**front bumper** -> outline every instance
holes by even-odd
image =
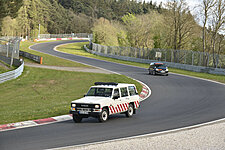
[[[86,112],[85,114],[81,113],[79,112],[81,111],[74,111],[70,110],[70,114],[77,115],[84,117],[87,117],[85,118],[90,117],[98,117],[99,116],[101,112],[96,112],[90,111],[92,112]]]
[[[155,71],[156,74],[164,75],[168,74],[168,71]]]

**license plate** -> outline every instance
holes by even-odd
[[[165,71],[161,71],[161,73],[165,73]]]
[[[88,112],[86,111],[79,111],[79,114],[88,114]]]

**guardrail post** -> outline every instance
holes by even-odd
[[[13,61],[13,56],[14,58],[13,54],[14,56],[15,45],[14,43],[11,56],[11,60],[10,67],[12,67]]]
[[[194,63],[194,52],[192,50],[192,66]]]

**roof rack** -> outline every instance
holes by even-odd
[[[111,82],[96,82],[93,84],[98,85],[112,85],[117,86],[118,84],[119,83]]]

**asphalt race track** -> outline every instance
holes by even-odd
[[[172,74],[168,76],[154,76],[148,75],[148,71],[145,69],[93,59],[53,51],[54,47],[60,44],[75,42],[76,41],[58,41],[60,42],[45,43],[32,46],[32,49],[53,55],[103,68],[134,78],[143,82],[151,88],[152,94],[148,99],[141,103],[141,107],[136,114],[131,118],[126,118],[125,115],[119,115],[113,116],[105,123],[98,123],[98,120],[93,118],[84,119],[82,123],[75,124],[72,120],[40,126],[0,132],[0,150],[21,149],[26,150],[45,149],[61,147],[81,144],[100,141],[133,136],[179,128],[198,124],[220,119],[225,118],[225,87],[224,85],[189,77]]]

